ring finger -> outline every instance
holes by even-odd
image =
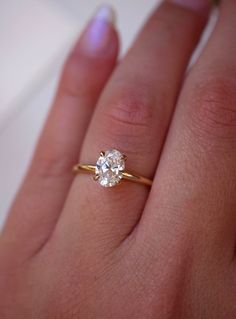
[[[197,1],[197,5],[189,7],[190,1],[166,1],[150,18],[131,49],[112,77],[99,102],[83,145],[80,159],[82,163],[93,163],[101,150],[116,148],[128,156],[127,167],[150,178],[154,175],[157,163],[183,75],[192,51],[196,44],[207,17],[208,7],[199,5],[202,1]],[[56,234],[62,234],[62,240],[66,237],[74,242],[81,238],[88,244],[90,238],[98,237],[116,246],[120,242],[129,234],[136,224],[144,207],[148,192],[148,188],[137,184],[123,183],[121,187],[106,189],[95,184],[91,177],[81,173],[75,180],[70,193],[63,213],[56,228]],[[188,7],[178,4],[188,3]],[[65,236],[66,231],[70,236]]]

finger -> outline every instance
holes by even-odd
[[[71,167],[77,159],[82,141],[97,100],[102,89],[113,69],[116,62],[118,47],[118,41],[116,32],[112,24],[113,13],[109,7],[102,7],[91,21],[70,55],[65,65],[54,104],[41,137],[30,169],[14,204],[5,229],[6,236],[17,246],[27,243],[22,248],[28,252],[37,250],[49,236],[61,210],[73,177]]]
[[[153,176],[172,111],[185,69],[192,51],[196,43],[206,20],[206,14],[207,8],[200,12],[179,6],[171,2],[165,2],[152,16],[147,23],[133,46],[119,66],[109,82],[97,108],[84,142],[80,160],[83,163],[95,162],[100,150],[115,148],[128,156],[127,168],[150,178]],[[107,245],[115,245],[124,239],[134,226],[140,216],[148,194],[148,188],[144,186],[125,182],[119,187],[108,189],[95,184],[90,176],[81,174],[76,178],[69,196],[65,210],[60,219],[57,229],[61,239],[67,238],[69,246],[71,241],[84,242],[88,245],[90,237],[94,245],[94,237],[104,238]]]
[[[236,22],[235,18],[236,12],[236,2],[231,0],[224,0],[221,6],[219,20],[206,48],[202,55],[190,74],[184,86],[170,130],[146,212],[143,217],[142,229],[152,224],[150,235],[158,240],[165,232],[166,245],[162,250],[162,252],[174,237],[176,244],[185,238],[185,246],[194,243],[199,254],[206,262],[214,257],[218,266],[220,260],[228,263],[234,253],[236,217],[235,213],[236,203],[236,114],[236,47],[235,34]],[[186,233],[189,237],[186,242]]]

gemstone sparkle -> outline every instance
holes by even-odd
[[[120,152],[114,149],[110,149],[112,150],[107,150],[105,153],[101,152],[101,154],[97,161],[96,166],[95,173],[96,179],[100,184],[101,186],[106,187],[110,187],[114,186],[118,184],[122,178],[122,172],[124,171],[125,167],[125,159],[124,155]]]

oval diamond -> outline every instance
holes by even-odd
[[[114,149],[110,150],[108,150],[104,153],[102,152],[98,160],[97,160],[95,172],[96,176],[96,180],[99,182],[101,186],[106,187],[110,187],[114,186],[119,183],[122,178],[122,172],[124,171],[125,167],[125,160],[124,155],[120,152]]]

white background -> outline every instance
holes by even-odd
[[[0,174],[0,227],[3,222],[12,200],[24,175],[32,154],[34,146],[50,105],[52,99],[62,63],[71,45],[93,13],[104,2],[97,0],[1,0],[0,5],[0,41],[1,45],[0,56]],[[147,16],[160,1],[156,0],[108,0],[107,3],[112,4],[118,14],[118,28],[121,34],[122,44],[122,53],[124,53]]]

